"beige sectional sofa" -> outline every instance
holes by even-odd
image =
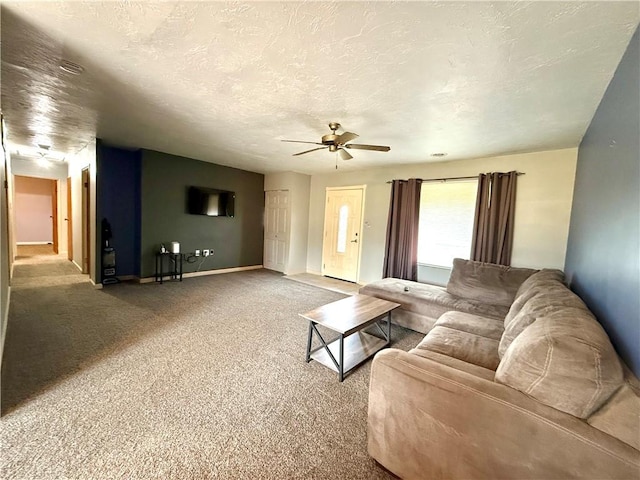
[[[581,300],[566,287],[562,271],[516,269],[456,259],[448,288],[436,294],[416,283],[385,279],[384,285],[392,287],[383,296],[403,304],[402,310],[416,321],[416,308],[421,308],[421,327],[429,332],[411,352],[388,349],[377,354],[373,361],[369,393],[368,452],[385,467],[402,478],[547,478],[640,478],[640,384],[637,378],[623,365],[605,332]],[[446,307],[429,329],[430,317]],[[372,288],[362,288],[361,293],[373,294]],[[419,301],[430,303],[435,298],[433,304],[416,306]]]

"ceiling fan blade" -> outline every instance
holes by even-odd
[[[323,143],[315,142],[302,141],[288,140],[281,140],[282,142],[297,143],[301,143],[319,145],[324,145]]]
[[[316,148],[309,150],[297,153],[292,155],[293,156],[303,155],[304,154],[319,150],[321,150],[329,148],[327,145],[326,147],[322,147]]]
[[[349,160],[353,158],[354,157],[347,152],[347,151],[342,148],[338,149],[339,154],[343,160]]]
[[[345,144],[344,147],[349,148],[367,150],[379,151],[383,151],[385,152],[390,150],[390,147],[386,146],[369,145],[357,144]]]
[[[342,145],[358,137],[358,135],[354,133],[350,132],[345,132],[341,134],[335,139],[335,144],[338,145]]]

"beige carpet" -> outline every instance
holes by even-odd
[[[89,276],[81,273],[79,269],[64,256],[54,254],[52,245],[18,245],[16,253],[16,260],[14,266],[14,276],[12,280],[12,288],[21,287],[41,287],[70,284],[89,282]]]
[[[340,384],[335,373],[316,363],[304,361],[307,324],[296,314],[344,297],[336,293],[285,279],[264,269],[160,284],[117,284],[98,291],[85,281],[45,286],[14,285],[2,372],[2,399],[0,477],[4,479],[89,479],[328,478],[357,479],[390,478],[390,474],[374,462],[366,452],[366,417],[370,362],[363,365]],[[66,261],[60,260],[37,265],[15,265],[15,280],[60,275],[78,275]],[[407,350],[418,343],[422,335],[393,327],[392,336],[395,346]]]

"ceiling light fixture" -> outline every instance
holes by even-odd
[[[43,159],[50,163],[53,162],[65,162],[66,158],[66,154],[58,151],[52,151],[48,149],[36,148],[24,145],[13,145],[10,151],[12,155],[16,155],[20,157],[31,158],[38,160]]]
[[[70,74],[75,75],[79,75],[84,72],[84,68],[80,65],[70,61],[62,59],[60,63],[59,68],[64,71]]]
[[[441,152],[437,152],[439,153],[433,153],[429,156],[436,157],[443,157],[447,156],[447,153]]]

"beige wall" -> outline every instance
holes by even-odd
[[[563,268],[567,241],[577,156],[577,148],[449,162],[428,163],[417,165],[401,165],[391,168],[372,169],[360,171],[311,176],[307,272],[320,273],[321,269],[325,188],[330,187],[367,184],[364,218],[365,229],[362,233],[362,258],[359,283],[368,283],[381,278],[384,253],[386,228],[390,190],[389,180],[415,177],[423,179],[477,175],[484,172],[517,170],[526,174],[518,179],[512,266],[543,268]]]
[[[52,196],[54,188],[53,184],[55,180],[21,176],[15,176],[15,196],[14,211],[16,227],[16,242],[20,244],[41,243],[53,243],[53,232],[52,217],[53,213]]]
[[[310,176],[293,172],[285,172],[265,175],[264,191],[289,190],[291,208],[290,215],[290,229],[288,261],[285,270],[285,274],[292,274],[306,272],[309,220]]]

